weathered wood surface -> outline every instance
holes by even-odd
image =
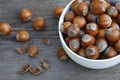
[[[57,56],[56,55],[57,49],[62,46],[61,45],[60,43],[57,28],[58,30],[58,21],[53,15],[53,8],[56,6],[65,6],[70,0],[0,0],[0,22],[5,21],[11,24],[13,30],[11,34],[10,35],[6,37],[4,36],[0,36],[0,80],[120,80],[120,64],[119,64],[114,67],[108,69],[102,70],[93,70],[85,68],[77,64],[71,60],[65,61],[66,62],[58,60]],[[30,34],[34,41],[34,45],[35,43],[40,49],[40,54],[39,58],[32,59],[27,56],[26,54],[24,55],[20,55],[15,52],[15,48],[19,47],[24,44],[23,43],[17,42],[15,39],[15,35],[18,30],[19,30],[22,29],[28,30]],[[19,15],[19,11],[24,8],[28,8],[30,9],[34,12],[33,15],[33,19],[37,17],[41,16],[45,18],[47,22],[47,27],[45,31],[34,31],[32,27],[32,22],[22,23],[21,22],[18,17]],[[39,75],[32,75],[32,74],[28,72],[27,74],[18,74],[17,70],[21,67],[21,65],[27,62],[29,62],[35,66],[35,65],[39,64],[40,57],[48,58],[50,61],[51,65],[51,69],[49,70],[43,70],[43,72]],[[42,39],[46,37],[50,39],[52,43],[51,46],[44,45],[42,42]]]

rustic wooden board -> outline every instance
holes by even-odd
[[[70,0],[0,0],[0,22],[5,21],[11,24],[11,25],[13,29],[12,33],[8,36],[0,36],[0,80],[120,80],[120,64],[119,64],[114,67],[108,69],[102,70],[93,70],[85,68],[77,64],[71,60],[65,61],[59,61],[56,55],[57,49],[62,46],[61,45],[60,43],[57,28],[58,30],[58,21],[53,15],[53,8],[56,6],[65,6]],[[21,29],[25,29],[29,31],[32,38],[33,38],[34,42],[40,49],[40,56],[37,58],[33,59],[29,58],[26,54],[24,55],[20,55],[15,52],[15,48],[19,47],[24,44],[23,43],[17,42],[15,39],[15,35],[18,30],[20,30]],[[47,22],[47,27],[45,31],[34,31],[32,27],[32,21],[26,23],[22,23],[19,19],[18,17],[19,15],[19,11],[24,8],[28,8],[30,9],[34,12],[33,15],[33,19],[37,17],[41,16],[45,18]],[[40,57],[47,58],[50,60],[51,66],[52,66],[50,70],[43,70],[43,72],[39,75],[32,75],[32,74],[28,72],[27,74],[18,74],[17,70],[21,67],[21,65],[27,62],[29,62],[33,65],[35,66],[35,65],[39,64]],[[52,43],[51,46],[48,46],[42,43],[42,39],[46,37],[50,39]]]

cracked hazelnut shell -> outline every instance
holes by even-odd
[[[38,66],[34,68],[30,68],[30,72],[37,75],[38,73],[39,75],[42,71],[42,69],[41,65],[38,65]]]

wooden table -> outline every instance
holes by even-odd
[[[111,68],[103,70],[93,70],[85,68],[77,64],[71,60],[65,61],[60,61],[57,57],[57,51],[60,46],[61,48],[61,45],[58,34],[58,19],[56,19],[53,15],[53,10],[55,6],[64,6],[69,3],[70,0],[0,0],[0,22],[5,21],[9,23],[12,27],[13,31],[12,32],[9,36],[0,36],[0,80],[120,80],[120,64],[117,65]],[[37,45],[40,49],[40,53],[39,58],[29,58],[27,54],[21,55],[20,55],[15,52],[15,48],[20,47],[25,43],[18,42],[16,41],[15,36],[18,30],[23,29],[24,29],[29,31],[30,34],[33,39],[35,45]],[[22,23],[19,19],[19,13],[22,8],[28,8],[32,10],[34,15],[32,20],[40,16],[46,19],[47,23],[47,27],[45,31],[34,31],[32,27],[32,21],[24,23]],[[43,70],[41,74],[39,75],[34,75],[29,72],[25,74],[20,74],[19,75],[18,70],[24,63],[29,62],[33,65],[33,67],[39,64],[40,57],[46,58],[49,59],[49,60],[51,64],[51,69],[49,70]],[[51,40],[52,44],[49,46],[42,43],[42,39],[44,38],[48,38]]]

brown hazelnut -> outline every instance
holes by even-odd
[[[102,0],[94,0],[91,4],[90,8],[91,12],[97,15],[101,15],[102,14],[106,11],[107,7],[106,1]]]
[[[105,57],[110,58],[114,57],[118,54],[117,53],[113,47],[108,47],[104,53]]]
[[[99,55],[100,55],[99,50],[96,46],[91,45],[87,47],[85,52],[87,57],[90,59],[98,59]]]
[[[31,73],[36,74],[40,74],[42,72],[42,68],[41,65],[38,65],[38,66],[34,68],[30,68]]]
[[[119,40],[120,36],[120,31],[116,29],[112,28],[110,28],[106,30],[106,38],[111,42],[117,42],[115,41]]]
[[[91,3],[91,1],[90,0],[83,0],[83,2],[85,2],[89,7]]]
[[[67,60],[69,58],[67,54],[66,53],[63,48],[59,48],[57,52],[57,55],[60,60]]]
[[[105,36],[106,30],[104,29],[99,29],[99,31],[97,37],[100,38],[105,38]]]
[[[20,73],[25,73],[29,71],[31,67],[32,66],[28,63],[24,64],[18,71]]]
[[[120,38],[116,43],[115,41],[114,47],[116,51],[120,52]]]
[[[70,37],[75,37],[80,36],[80,29],[78,24],[72,24],[71,26],[70,24],[70,28],[69,26],[67,30],[67,35]]]
[[[69,42],[69,47],[72,51],[77,52],[78,52],[78,51],[80,48],[80,38],[72,38]]]
[[[117,19],[118,24],[120,24],[120,14],[118,14]]]
[[[83,56],[81,57],[86,57],[85,51],[86,50],[82,48],[78,51],[78,55]]]
[[[105,29],[109,27],[110,27],[110,26],[112,22],[112,21],[111,17],[107,14],[104,14],[100,15],[98,19],[98,23],[100,27],[101,28]]]
[[[96,22],[97,20],[97,18],[98,16],[90,12],[89,11],[86,17],[87,21],[92,22]]]
[[[105,50],[108,46],[108,45],[107,41],[103,38],[98,38],[96,41],[96,45],[98,48],[100,53],[104,51],[105,51]]]
[[[55,17],[59,18],[61,15],[64,9],[65,8],[60,6],[55,8],[54,7],[54,12],[53,12]]]
[[[81,2],[83,1],[81,0],[74,0],[70,7],[71,7],[72,10],[75,11],[76,6]]]
[[[7,23],[6,22],[2,22],[1,24],[0,22],[0,32],[2,35],[6,35],[5,36],[10,34],[12,30],[11,26]]]
[[[116,9],[120,12],[120,2],[117,2],[115,5]]]
[[[87,23],[85,18],[82,16],[78,16],[74,18],[73,22],[74,24],[78,24],[80,28],[84,28],[86,24]]]
[[[120,29],[119,25],[115,22],[112,22],[110,28],[112,28],[120,30]]]
[[[67,21],[72,22],[75,17],[75,13],[72,11],[70,11],[66,13],[65,17],[65,21]]]
[[[75,10],[76,14],[80,16],[86,16],[88,12],[88,6],[85,2],[81,2],[76,6]]]
[[[83,48],[85,48],[90,45],[93,45],[95,43],[95,39],[92,35],[86,34],[82,36],[81,40],[81,44]]]
[[[31,20],[32,16],[33,15],[31,10],[27,9],[22,9],[20,13],[20,19],[23,21],[27,21]]]
[[[38,18],[33,21],[33,28],[36,30],[44,30],[46,27],[46,22],[44,18],[40,17]]]
[[[98,34],[99,30],[98,29],[98,25],[95,23],[88,23],[86,26],[86,33],[92,35],[92,36],[96,36]]]
[[[69,26],[73,24],[70,22],[65,22],[61,25],[60,29],[62,33],[67,34],[67,31],[68,27],[71,27]]]
[[[23,42],[28,40],[29,38],[29,33],[25,30],[20,30],[16,35],[16,36],[17,41]]]
[[[64,39],[67,45],[68,45],[70,40],[71,40],[71,37],[67,36],[64,38]]]
[[[110,17],[115,18],[118,16],[118,12],[116,8],[114,6],[110,6],[107,10],[106,12]]]

